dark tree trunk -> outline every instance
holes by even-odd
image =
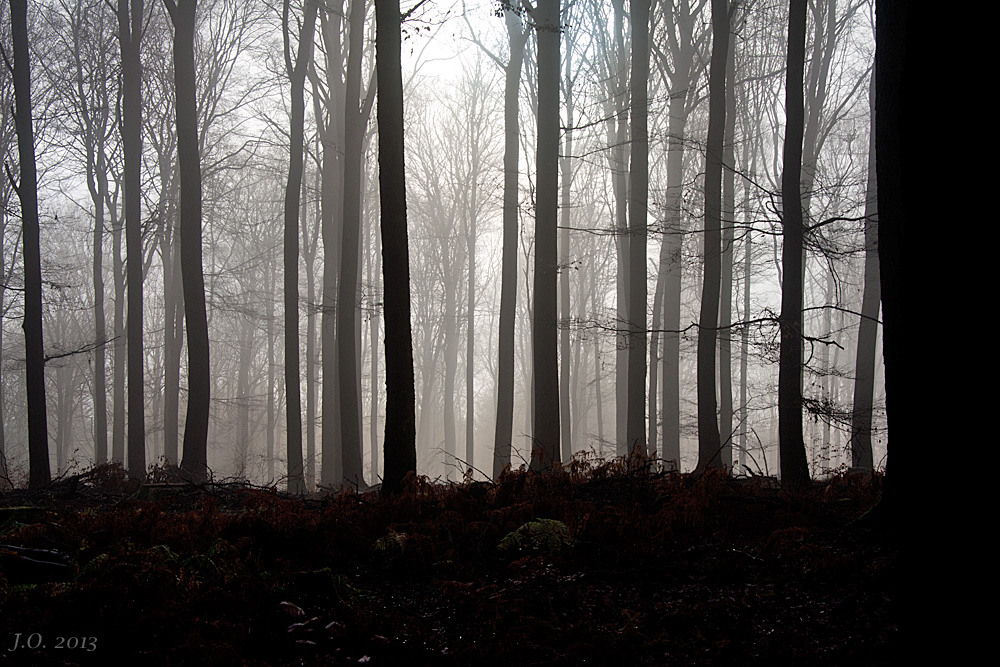
[[[698,471],[721,464],[721,444],[717,411],[716,378],[716,347],[721,275],[721,229],[723,149],[726,107],[726,66],[729,43],[729,0],[712,0],[713,44],[710,65],[709,92],[709,121],[706,158],[705,198],[704,271],[698,338],[697,361],[698,423],[699,446]]]
[[[494,444],[493,478],[498,478],[503,469],[510,463],[514,404],[514,342],[517,283],[519,138],[519,87],[524,54],[524,47],[528,32],[522,28],[520,15],[508,8],[505,12],[510,55],[505,74],[504,115],[505,144],[504,149],[503,229],[502,268],[499,325],[497,397],[497,411]]]
[[[347,67],[344,114],[345,133],[342,248],[337,302],[338,306],[336,326],[340,396],[341,442],[343,478],[335,483],[346,483],[360,487],[364,485],[363,472],[363,441],[359,400],[358,352],[356,334],[357,314],[361,296],[358,287],[360,233],[362,209],[362,170],[364,126],[360,105],[361,91],[361,71],[364,43],[365,0],[352,0],[349,21],[349,46]]]
[[[918,43],[913,32],[917,12],[910,3],[893,0],[881,0],[877,5],[876,34],[876,143],[878,191],[878,246],[883,324],[883,355],[885,374],[887,413],[890,425],[895,425],[898,438],[905,423],[901,418],[909,404],[906,366],[901,363],[900,346],[904,329],[904,307],[902,253],[904,226],[913,224],[920,214],[917,209],[925,200],[918,188],[924,187],[926,181],[919,176],[921,144],[917,119],[920,107],[921,83],[916,60]]]
[[[383,282],[385,290],[386,422],[384,441],[384,473],[383,490],[388,493],[399,492],[406,476],[416,470],[414,377],[410,309],[409,262],[406,215],[404,152],[400,14],[398,0],[375,0],[377,28],[376,39],[377,56],[376,61],[378,85],[379,172],[383,266]]]
[[[532,340],[534,387],[534,415],[531,466],[532,470],[547,470],[560,463],[559,385],[558,370],[557,265],[559,102],[560,26],[560,0],[539,0],[535,12],[538,49],[538,103],[537,122],[535,255]]]
[[[289,171],[284,200],[284,327],[287,452],[287,484],[289,493],[305,493],[303,470],[298,301],[299,227],[298,221],[303,167],[304,129],[304,82],[308,65],[312,56],[314,30],[317,11],[317,3],[307,0],[305,7],[305,17],[299,33],[296,57],[293,64],[290,45],[289,0],[285,0],[283,7],[283,29],[285,62],[290,81],[291,106],[290,151]]]
[[[403,77],[400,62],[401,37],[400,30],[399,0],[375,0],[376,40],[376,67],[378,71],[379,193],[382,218],[382,266],[385,295],[385,439],[382,450],[385,458],[383,488],[387,494],[400,491],[407,474],[415,472],[417,467],[415,399],[413,381],[413,340],[410,330],[410,259],[406,228],[406,173],[403,160]]]
[[[325,46],[327,83],[327,116],[320,129],[323,148],[321,186],[321,221],[324,252],[321,330],[322,383],[321,484],[328,487],[341,484],[343,477],[343,465],[341,451],[340,393],[336,331],[338,285],[340,265],[342,217],[343,159],[341,155],[344,133],[344,120],[340,110],[344,108],[344,84],[338,77],[343,70],[343,60],[341,44],[342,0],[334,4],[325,3],[321,23]]]
[[[801,377],[802,365],[802,331],[803,221],[801,189],[802,148],[804,127],[803,80],[807,0],[790,0],[786,93],[786,126],[783,156],[782,201],[783,246],[782,251],[782,299],[780,319],[781,336],[779,366],[779,428],[780,464],[782,479],[792,485],[808,484],[809,474],[803,438]]]
[[[728,470],[732,470],[733,408],[732,365],[732,309],[734,254],[735,194],[735,131],[736,109],[735,84],[735,43],[727,52],[726,112],[723,153],[722,214],[722,244],[719,331],[719,390],[720,394],[719,423],[721,447],[719,464]]]
[[[870,89],[870,123],[867,190],[865,214],[865,261],[864,284],[857,348],[851,431],[851,455],[853,467],[868,470],[873,469],[872,434],[872,417],[876,364],[876,349],[879,307],[881,298],[878,247],[878,206],[875,90],[876,78],[874,72]]]
[[[42,292],[37,184],[30,88],[31,84],[27,22],[27,0],[10,0],[10,11],[13,54],[13,76],[15,103],[15,122],[18,141],[19,179],[17,190],[21,205],[22,225],[22,247],[24,271],[24,317],[22,326],[25,338],[29,465],[29,487],[36,488],[50,483],[50,472],[47,429],[42,318]]]
[[[202,258],[202,194],[194,53],[195,15],[197,0],[165,0],[174,25],[174,68],[176,99],[178,169],[180,178],[180,258],[188,352],[188,398],[181,468],[194,481],[204,481],[207,477],[207,443],[211,387],[208,328]]]
[[[124,194],[127,276],[128,416],[127,468],[131,477],[144,480],[146,463],[145,446],[144,364],[143,341],[143,256],[141,218],[142,104],[141,82],[142,72],[140,53],[143,17],[143,0],[118,0],[118,18],[119,40],[122,62],[122,139],[124,159]]]
[[[630,267],[629,300],[628,396],[627,443],[629,454],[640,448],[644,454],[646,446],[645,415],[647,319],[647,271],[646,266],[648,174],[648,114],[647,89],[649,74],[649,0],[632,0],[630,16],[632,33],[631,72],[631,148],[629,178],[629,263]]]

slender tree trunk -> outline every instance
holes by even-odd
[[[268,264],[268,286],[267,306],[268,310],[266,323],[267,331],[267,384],[266,431],[266,459],[268,484],[273,483],[275,478],[274,459],[275,449],[276,409],[276,388],[274,347],[275,339],[274,323],[275,319],[274,296],[276,285],[276,268],[273,258]]]
[[[194,52],[195,14],[197,0],[165,0],[174,25],[174,70],[176,93],[178,171],[180,176],[180,257],[188,351],[188,398],[181,468],[194,481],[205,481],[208,472],[207,447],[211,386],[208,327],[202,259],[202,196]]]
[[[709,83],[709,122],[706,159],[705,195],[704,275],[698,337],[697,367],[699,457],[697,467],[699,471],[721,465],[721,443],[717,411],[716,384],[716,346],[721,280],[721,236],[723,149],[726,107],[726,64],[729,45],[729,0],[712,0],[713,41]]]
[[[103,256],[104,213],[106,178],[97,178],[95,171],[102,170],[106,171],[106,159],[102,136],[94,152],[93,164],[88,159],[88,184],[94,206],[93,261],[94,315],[95,326],[94,381],[93,397],[94,403],[94,463],[98,465],[108,462],[107,400],[106,375],[106,350],[107,338],[105,312],[105,296]]]
[[[474,386],[475,370],[475,314],[476,292],[476,252],[479,161],[479,146],[470,140],[472,166],[471,171],[473,182],[468,184],[470,200],[468,212],[469,227],[466,233],[468,261],[467,322],[466,357],[466,415],[465,454],[466,470],[474,469],[475,396]]]
[[[24,278],[24,315],[23,324],[26,352],[26,371],[29,465],[29,487],[36,488],[48,484],[50,480],[46,409],[42,320],[42,291],[37,184],[30,86],[31,82],[27,22],[27,0],[10,0],[10,13],[13,54],[13,76],[15,103],[15,124],[18,141],[19,179],[17,190],[21,205]]]
[[[687,100],[692,94],[691,72],[693,67],[694,47],[687,39],[675,54],[673,74],[670,83],[671,95],[668,110],[666,221],[666,232],[660,248],[660,271],[664,276],[663,339],[662,364],[663,368],[661,410],[663,424],[662,443],[662,457],[666,464],[680,471],[680,314],[682,291],[682,253],[685,230],[683,199],[684,139],[687,117]],[[685,14],[683,35],[693,27],[693,21]]]
[[[253,326],[249,318],[244,318],[240,330],[238,354],[237,389],[237,430],[236,434],[237,448],[236,473],[238,478],[247,480],[250,446],[250,423],[249,408],[251,399],[250,394],[250,381],[249,376],[253,345]]]
[[[308,202],[306,181],[303,177],[301,216],[301,230],[303,242],[306,246],[305,257],[307,296],[306,359],[306,443],[305,482],[307,490],[312,491],[316,484],[316,339],[315,333],[316,327],[315,263],[318,247],[320,221],[318,215],[314,222],[313,235],[311,241],[308,222]],[[316,178],[318,187],[319,173],[316,169]]]
[[[782,200],[783,247],[782,252],[782,300],[780,320],[781,336],[779,367],[779,428],[780,464],[783,481],[793,485],[808,484],[809,474],[803,437],[801,377],[802,361],[802,299],[803,248],[802,196],[800,191],[804,121],[803,100],[803,76],[807,1],[803,0],[790,0],[786,94],[786,127],[783,157]]]
[[[321,483],[327,487],[339,485],[343,479],[343,464],[341,450],[340,390],[336,330],[338,285],[340,266],[342,217],[342,191],[344,183],[342,150],[344,134],[344,117],[338,110],[343,109],[345,94],[343,81],[338,78],[343,69],[341,33],[343,1],[339,0],[335,4],[325,3],[322,18],[322,28],[325,46],[328,100],[326,121],[320,129],[323,146],[321,187],[322,233],[324,250],[321,336],[323,385],[322,390],[322,405],[323,423],[321,439],[322,458]]]
[[[128,351],[128,471],[133,478],[144,479],[146,462],[145,447],[144,357],[143,346],[143,254],[141,221],[142,99],[141,39],[143,24],[143,0],[118,0],[119,41],[122,61],[122,139],[124,159],[124,186],[128,295],[127,345]]]
[[[385,300],[386,389],[387,401],[384,446],[384,492],[395,493],[401,489],[404,478],[416,469],[414,377],[410,313],[409,262],[407,235],[403,127],[403,93],[402,89],[400,13],[398,0],[375,0],[377,32],[376,38],[378,87],[379,171]]]
[[[127,337],[125,318],[126,314],[126,267],[122,252],[123,228],[124,222],[113,203],[111,209],[112,242],[115,300],[113,361],[114,365],[113,378],[113,389],[112,462],[121,463],[125,461],[126,433],[126,371]]]
[[[647,316],[647,256],[648,138],[648,113],[647,92],[649,69],[649,0],[632,0],[630,11],[632,34],[631,83],[631,149],[629,179],[629,256],[630,272],[629,295],[629,348],[627,445],[630,454],[640,447],[643,454],[647,446],[645,424]]]
[[[719,383],[720,401],[719,428],[722,445],[719,464],[728,470],[732,470],[733,410],[732,367],[732,308],[733,286],[735,206],[735,131],[736,109],[735,84],[735,44],[727,52],[726,113],[723,150],[722,215],[722,244],[720,310],[719,319],[720,334],[719,339]]]
[[[630,239],[627,218],[627,203],[628,195],[626,146],[628,139],[627,119],[628,109],[627,87],[624,81],[624,0],[612,0],[613,10],[613,35],[617,56],[614,60],[618,70],[612,74],[616,81],[616,92],[614,97],[614,122],[609,114],[608,119],[609,128],[613,122],[616,129],[610,135],[612,170],[612,186],[615,202],[615,219],[617,260],[616,291],[617,321],[615,390],[616,394],[616,456],[624,456],[628,450],[628,338],[627,326],[630,321],[628,310],[629,299],[630,251],[629,245]]]
[[[564,136],[561,164],[562,180],[561,229],[559,233],[559,274],[560,335],[559,351],[561,384],[560,385],[560,410],[561,456],[563,460],[569,461],[573,456],[572,430],[570,398],[570,364],[571,344],[569,327],[571,314],[569,275],[570,275],[570,237],[571,215],[572,160],[573,144],[572,128],[574,123],[573,92],[572,87],[572,42],[569,34],[566,40],[564,91],[567,129]]]
[[[376,484],[380,477],[380,466],[378,458],[378,424],[379,402],[378,352],[380,311],[379,306],[373,306],[370,322],[370,347],[371,351],[370,368],[370,434],[372,469],[372,483]],[[378,229],[373,229],[373,239],[372,256],[369,260],[368,269],[369,283],[373,292],[373,301],[377,304],[382,303],[382,291],[379,284],[381,271],[381,237]]]
[[[293,64],[290,45],[289,0],[285,0],[283,7],[283,27],[285,62],[290,81],[291,105],[291,127],[289,172],[284,201],[284,323],[285,363],[287,476],[288,492],[297,494],[306,492],[303,470],[301,396],[300,376],[298,283],[299,267],[299,210],[303,167],[304,131],[304,82],[308,65],[312,55],[314,30],[317,11],[317,4],[310,0],[306,2],[304,19],[299,32],[296,56]]]
[[[356,322],[360,296],[358,285],[360,234],[362,207],[362,171],[364,127],[360,107],[361,77],[364,37],[365,0],[351,0],[349,23],[349,48],[347,66],[344,119],[345,129],[342,249],[337,301],[338,307],[336,327],[340,392],[341,439],[343,478],[337,481],[361,487],[364,483],[363,474],[363,441],[359,400],[358,352],[356,342]]]
[[[533,445],[531,456],[532,470],[547,470],[560,463],[560,424],[557,418],[559,407],[557,294],[556,287],[557,262],[559,98],[560,30],[560,0],[538,0],[535,12],[538,49],[538,89],[536,207],[532,350],[533,355],[534,395]]]
[[[851,455],[853,467],[869,471],[874,466],[871,437],[876,364],[876,349],[879,307],[881,298],[878,246],[878,207],[875,88],[877,75],[873,72],[869,98],[871,119],[870,123],[867,190],[865,213],[865,254],[864,285],[856,357],[851,436]]]
[[[494,445],[493,478],[497,479],[505,467],[510,464],[514,406],[515,320],[517,291],[519,136],[519,89],[527,31],[522,29],[520,16],[511,9],[506,9],[504,14],[507,27],[510,55],[505,74],[504,117],[505,144],[504,148],[503,233],[498,352],[497,408]]]

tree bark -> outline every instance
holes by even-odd
[[[538,0],[535,12],[538,55],[538,101],[537,124],[535,252],[532,342],[534,386],[534,414],[531,468],[537,471],[550,469],[560,464],[559,382],[558,373],[558,334],[556,281],[557,264],[559,103],[560,25],[560,0]]]
[[[141,39],[143,24],[143,0],[118,0],[118,18],[119,40],[122,62],[122,137],[124,160],[124,197],[128,292],[127,296],[128,398],[128,435],[127,464],[129,475],[137,479],[145,479],[145,425],[143,323],[143,256],[141,218],[142,105]]]
[[[721,443],[717,411],[716,378],[716,347],[720,294],[721,270],[721,228],[723,151],[726,105],[726,64],[729,45],[729,0],[712,0],[713,43],[710,65],[709,92],[709,121],[706,157],[705,198],[704,270],[697,353],[697,379],[699,454],[697,471],[721,465]]]
[[[560,329],[559,354],[561,383],[560,388],[560,413],[561,455],[563,460],[570,460],[573,454],[571,408],[570,401],[570,357],[571,353],[570,324],[571,303],[569,279],[570,271],[570,243],[572,164],[573,139],[572,132],[574,117],[572,82],[572,46],[571,37],[567,35],[566,43],[564,90],[566,117],[566,125],[561,162],[562,179],[561,184],[561,228],[559,232],[559,285]]]
[[[13,55],[13,78],[15,102],[15,124],[18,141],[19,179],[17,190],[21,205],[22,227],[22,248],[24,271],[24,314],[23,325],[26,353],[26,380],[28,421],[29,485],[32,489],[44,486],[50,482],[50,473],[47,429],[42,318],[42,292],[37,182],[31,100],[31,82],[27,22],[27,0],[10,0],[10,13]]]
[[[802,368],[802,323],[803,229],[801,184],[802,148],[804,125],[803,94],[803,74],[805,54],[806,0],[790,0],[786,89],[786,125],[783,158],[782,189],[782,270],[782,299],[780,319],[781,337],[779,359],[779,454],[782,479],[788,484],[800,486],[809,482],[809,473],[803,438],[801,376]]]
[[[211,389],[209,343],[202,256],[202,195],[194,51],[195,16],[197,0],[164,0],[174,24],[174,68],[176,99],[178,169],[180,177],[180,255],[188,354],[188,398],[183,445],[182,471],[194,481],[205,481],[208,472],[207,445]]]
[[[378,84],[379,171],[383,268],[383,282],[385,289],[386,421],[384,441],[384,471],[383,492],[390,493],[400,492],[406,475],[416,471],[414,373],[410,313],[409,260],[406,218],[406,197],[405,184],[400,15],[398,0],[376,0],[376,61]]]
[[[523,29],[520,16],[509,7],[504,13],[507,29],[510,54],[505,74],[504,113],[504,130],[505,138],[503,164],[504,172],[503,203],[503,231],[500,304],[498,342],[497,409],[494,445],[493,478],[497,479],[505,467],[510,464],[514,406],[515,320],[517,291],[519,136],[519,90],[525,43],[529,31]]]
[[[356,342],[356,319],[361,296],[358,287],[359,256],[362,197],[361,189],[364,129],[360,108],[361,86],[361,73],[364,39],[365,0],[352,0],[349,21],[349,45],[346,80],[344,116],[345,132],[342,248],[337,302],[338,306],[336,326],[340,393],[341,442],[343,478],[337,482],[363,487],[363,441],[359,400],[358,352]]]
[[[879,307],[881,298],[878,247],[878,207],[875,88],[876,78],[873,72],[869,98],[871,119],[870,123],[867,190],[865,213],[865,255],[864,284],[858,340],[857,344],[850,447],[853,467],[868,470],[873,469],[872,434],[872,417],[876,364],[876,349]]]
[[[646,442],[645,417],[647,319],[647,270],[646,266],[648,174],[648,114],[647,91],[649,72],[649,0],[632,0],[630,15],[632,36],[631,69],[631,148],[629,178],[629,259],[630,271],[629,296],[628,400],[627,441],[629,453],[639,449],[645,454]]]
[[[735,127],[736,113],[735,82],[735,44],[728,49],[726,62],[727,76],[726,113],[723,150],[722,213],[722,243],[719,330],[719,390],[720,394],[719,423],[721,447],[719,464],[728,470],[732,470],[733,410],[732,366],[732,315],[735,207]]]
[[[300,373],[298,292],[299,236],[299,211],[303,168],[304,130],[304,82],[308,65],[312,55],[317,5],[311,0],[306,1],[304,19],[299,32],[296,56],[293,64],[290,43],[290,1],[285,0],[283,6],[283,28],[285,63],[290,82],[291,105],[290,152],[289,171],[284,200],[284,286],[284,327],[286,411],[287,442],[287,485],[289,493],[305,493],[303,465]]]

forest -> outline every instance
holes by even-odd
[[[21,624],[3,621],[5,660],[54,665],[120,655],[220,664],[342,664],[407,658],[419,663],[574,664],[583,658],[651,664],[890,664],[897,623],[895,497],[886,495],[890,377],[896,438],[908,388],[899,361],[902,220],[915,216],[914,146],[906,124],[914,97],[906,2],[861,0],[12,0],[0,6],[0,156],[0,609],[24,609]],[[99,600],[102,611],[84,622],[68,614]],[[182,621],[176,643],[149,632]],[[793,619],[778,598],[811,608]]]

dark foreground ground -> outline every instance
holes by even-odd
[[[882,482],[878,476],[842,476],[804,492],[785,492],[768,480],[652,473],[623,466],[577,462],[573,471],[541,477],[515,472],[496,484],[434,485],[418,480],[403,497],[384,500],[376,492],[302,499],[232,485],[127,487],[118,468],[105,467],[38,491],[0,492],[0,664],[59,665],[440,665],[890,665],[897,654],[896,548],[878,521],[858,520],[874,503]]]

